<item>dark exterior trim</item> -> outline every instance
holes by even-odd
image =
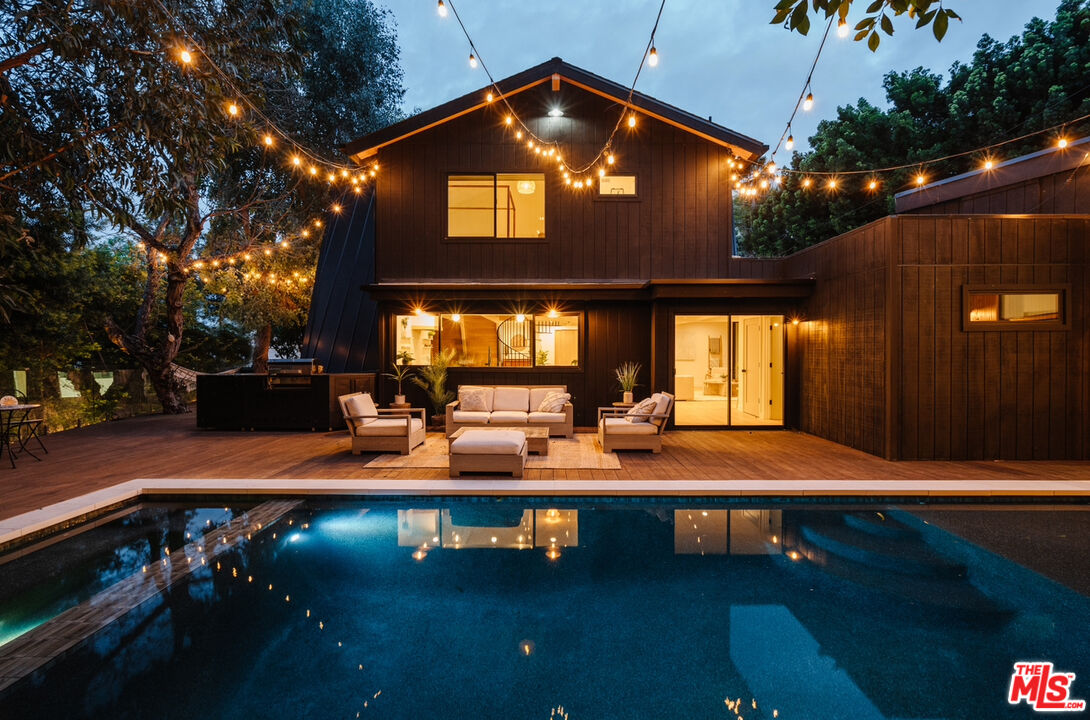
[[[584,300],[601,299],[624,300],[753,298],[806,298],[812,293],[815,281],[811,279],[774,280],[764,279],[703,279],[695,280],[671,279],[669,280],[569,283],[504,282],[497,283],[447,282],[394,283],[371,283],[361,288],[377,300],[409,302],[423,300],[484,300],[507,299],[516,296],[531,302],[543,302],[551,300]]]
[[[552,80],[554,73],[572,85],[623,104],[651,117],[688,131],[709,141],[729,148],[745,160],[755,160],[767,151],[768,145],[636,91],[628,103],[628,88],[565,62],[559,58],[553,59],[497,82],[496,86],[502,97],[507,97]],[[361,160],[374,155],[381,148],[489,105],[484,99],[489,87],[475,91],[348,143],[341,149],[349,156]]]

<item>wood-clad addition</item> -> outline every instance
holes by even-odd
[[[891,459],[1090,459],[1090,387],[1090,333],[1085,316],[1090,300],[1087,264],[1090,218],[1083,216],[890,216],[785,259],[788,275],[812,275],[817,281],[798,331],[801,429]],[[962,323],[962,292],[965,285],[1069,286],[1069,326],[1058,329],[964,331]]]

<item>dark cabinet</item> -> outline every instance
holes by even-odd
[[[204,429],[233,430],[281,430],[326,431],[345,427],[343,417],[337,401],[337,396],[357,392],[374,392],[376,375],[372,373],[351,374],[322,374],[310,376],[307,384],[278,387],[269,385],[267,376],[251,374],[219,375],[199,375],[197,379],[197,427]]]

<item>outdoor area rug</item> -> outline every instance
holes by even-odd
[[[598,449],[596,433],[578,433],[572,438],[551,438],[549,442],[549,454],[544,456],[533,454],[528,455],[525,467],[529,469],[609,469],[616,470],[621,468],[620,460],[615,453],[604,454]],[[416,448],[409,455],[391,454],[380,454],[365,464],[366,468],[449,468],[448,441],[440,434],[429,434],[425,444]]]

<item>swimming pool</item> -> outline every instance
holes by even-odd
[[[0,586],[22,588],[0,608],[0,624],[17,611],[37,617],[37,625],[0,647],[0,678],[25,669],[3,651],[16,643],[64,652],[0,693],[0,717],[320,717],[693,718],[952,718],[1031,717],[1034,710],[1006,702],[1013,666],[1018,661],[1051,661],[1057,671],[1076,673],[1071,698],[1090,696],[1090,598],[1078,591],[1080,568],[1045,569],[1055,580],[1027,568],[1018,552],[996,553],[942,528],[950,528],[997,549],[1005,523],[1021,534],[1033,518],[1044,520],[1040,547],[1067,543],[1080,554],[1090,538],[1084,507],[1002,510],[868,507],[750,506],[691,501],[540,502],[521,500],[272,501],[239,507],[143,508],[144,520],[118,519],[87,531],[95,548],[119,526],[130,533],[119,563],[91,564],[92,589],[55,591],[56,573],[31,583],[37,553],[58,552],[59,543],[0,564]],[[49,611],[31,609],[44,596]],[[1020,545],[1034,556],[1032,538]],[[134,521],[143,540],[132,541]]]

